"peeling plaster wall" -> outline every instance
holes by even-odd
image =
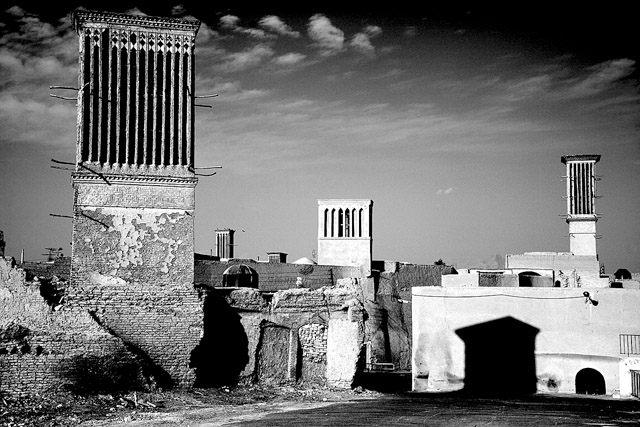
[[[189,362],[193,351],[201,339],[203,327],[202,299],[194,286],[194,245],[193,216],[195,183],[176,187],[145,184],[112,186],[74,182],[75,195],[72,250],[71,285],[68,290],[68,305],[86,310],[103,326],[148,359],[154,365],[156,381],[163,386],[192,386],[195,379],[195,373]]]
[[[45,282],[25,280],[25,270],[15,267],[13,258],[0,258],[0,393],[20,395],[47,392],[61,387],[84,392],[89,386],[98,392],[140,388],[146,384],[143,373],[143,362],[125,346],[122,340],[114,336],[95,322],[86,310],[49,304],[42,295]]]

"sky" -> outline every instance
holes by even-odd
[[[212,108],[196,108],[196,167],[221,166],[214,177],[200,177],[196,188],[195,245],[197,253],[215,253],[215,228],[236,229],[236,256],[264,260],[271,251],[287,252],[289,261],[314,256],[317,245],[317,200],[328,198],[373,199],[373,259],[428,264],[440,259],[460,267],[494,267],[499,256],[535,251],[569,251],[568,226],[561,215],[566,213],[563,155],[600,154],[597,211],[598,254],[608,274],[622,267],[640,273],[640,101],[637,40],[640,32],[632,11],[610,2],[598,9],[562,9],[538,2],[522,4],[518,10],[452,2],[447,6],[407,6],[402,2],[389,2],[384,6],[308,2],[293,7],[280,4],[231,2],[78,2],[61,0],[52,5],[26,1],[5,4],[0,12],[0,230],[4,231],[8,255],[18,258],[23,248],[26,260],[44,259],[47,247],[60,247],[70,255],[71,219],[51,216],[73,214],[69,171],[51,168],[51,159],[74,162],[76,135],[76,103],[51,97],[51,85],[77,85],[78,42],[68,16],[76,8],[197,19],[202,22],[196,41],[196,95],[219,95],[201,101]]]

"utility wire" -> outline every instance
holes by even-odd
[[[505,294],[491,294],[489,295],[413,295],[413,297],[436,298],[472,298],[495,297],[506,297],[526,299],[554,300],[580,299],[585,298],[585,295],[578,296],[562,297],[543,297],[525,296]]]

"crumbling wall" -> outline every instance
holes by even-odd
[[[27,272],[27,279],[30,279],[34,277],[38,277],[50,279],[55,276],[64,280],[68,281],[71,267],[71,257],[57,257],[52,263],[48,262],[25,262],[18,266]]]
[[[412,316],[411,289],[418,286],[441,286],[442,273],[446,267],[442,265],[423,265],[394,263],[386,262],[384,266],[385,271],[374,277],[360,280],[365,310],[368,316],[366,324],[365,341],[369,343],[371,363],[393,363],[396,370],[405,371],[411,371]]]
[[[63,291],[64,283],[55,283],[57,293],[51,293],[53,285],[44,280],[27,281],[25,270],[16,267],[13,258],[0,258],[0,393],[17,394],[30,394],[65,388],[80,392],[110,392],[126,389],[136,389],[146,386],[144,361],[130,351],[123,341],[98,325],[86,310],[64,307]]]
[[[364,345],[364,318],[359,287],[355,279],[338,280],[337,285],[312,290],[302,288],[277,291],[273,296],[262,293],[255,289],[206,289],[204,335],[191,360],[197,375],[196,385],[217,386],[228,384],[259,382],[269,384],[276,384],[299,381],[343,387],[351,387],[360,368]],[[224,351],[220,350],[220,342],[225,342]],[[235,331],[226,335],[221,329]]]

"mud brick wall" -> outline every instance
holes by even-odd
[[[205,291],[204,326],[203,338],[194,355],[198,384],[204,386],[219,386],[227,384],[260,382],[270,384],[300,381],[325,384],[330,380],[327,376],[329,337],[331,333],[329,323],[333,319],[342,321],[335,323],[334,337],[343,337],[346,341],[334,348],[350,349],[348,356],[333,365],[342,376],[336,386],[347,387],[352,385],[364,345],[362,334],[353,335],[352,330],[363,331],[363,315],[352,314],[361,310],[362,305],[357,298],[361,293],[356,279],[340,279],[336,285],[317,289],[291,289],[278,291],[271,296],[254,289],[209,289]],[[340,333],[340,328],[347,328],[347,333]],[[224,341],[224,352],[219,346]]]
[[[371,354],[373,362],[389,362],[394,363],[396,370],[407,371],[411,370],[412,328],[412,319],[411,288],[419,286],[441,286],[441,275],[446,266],[438,265],[399,264],[385,263],[385,270],[377,276],[362,282],[365,299],[365,310],[369,317],[366,323],[366,338],[371,344]]]
[[[41,287],[47,284],[43,281],[27,281],[25,271],[15,267],[13,259],[0,259],[0,394],[24,395],[45,392],[63,388],[76,391],[111,392],[126,389],[136,389],[146,386],[143,363],[119,338],[115,337],[95,322],[87,311],[70,308],[61,309],[60,305],[52,304],[43,298]],[[93,390],[86,390],[89,385]]]
[[[202,300],[193,283],[193,217],[189,210],[162,208],[95,207],[77,206],[73,224],[73,244],[71,284],[68,288],[66,305],[89,312],[99,324],[115,336],[120,338],[153,368],[153,379],[161,386],[192,386],[196,377],[190,365],[191,354],[200,341],[203,321]]]
[[[298,332],[303,358],[305,358],[315,362],[321,362],[326,360],[326,351],[327,329],[325,325],[311,323],[313,324],[306,324],[299,328]]]
[[[251,260],[240,260],[218,261],[195,259],[195,284],[211,287],[222,287],[224,271],[232,265],[242,263],[248,265],[258,273],[259,279],[259,290],[267,292],[274,292],[280,290],[298,288],[298,278],[302,279],[301,287],[313,289],[334,285],[339,278],[360,277],[360,269],[352,267],[316,265],[302,265],[287,263],[264,263]]]

